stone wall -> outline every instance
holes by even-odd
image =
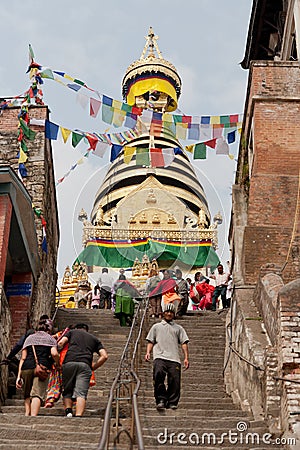
[[[35,222],[37,237],[39,245],[39,254],[41,262],[41,271],[34,283],[33,293],[28,305],[29,309],[28,313],[34,326],[36,325],[40,315],[46,313],[50,314],[54,307],[57,276],[56,268],[57,262],[57,254],[59,239],[58,216],[57,210],[55,186],[51,142],[45,139],[44,125],[29,125],[30,128],[36,132],[35,140],[26,142],[28,149],[28,159],[25,165],[29,176],[23,179],[23,183],[31,197],[34,206],[41,209],[43,217],[46,221],[46,230],[48,253],[42,251],[41,246],[43,234],[41,219],[35,215]],[[11,107],[1,111],[0,120],[0,165],[10,165],[17,173],[18,167],[18,158],[19,144],[17,140],[19,107]],[[29,106],[29,118],[44,120],[48,118],[49,112],[47,106]],[[26,330],[22,326],[19,330],[19,336]]]
[[[255,289],[243,288],[236,288],[232,300],[232,312],[227,317],[227,328],[231,330],[232,336],[230,341],[230,332],[227,336],[227,357],[230,351],[230,357],[226,369],[225,378],[227,390],[242,407],[250,409],[256,418],[262,416],[268,420],[271,432],[291,431],[298,433],[300,406],[300,385],[292,381],[300,381],[300,278],[285,285],[280,276],[274,273],[263,273],[271,269],[271,266],[262,270],[262,275]],[[244,359],[240,358],[230,350],[230,342]],[[245,359],[264,370],[257,370],[247,363]]]
[[[281,329],[279,343],[280,364],[282,376],[287,379],[300,382],[300,278],[284,286],[279,292],[279,296]],[[295,412],[300,413],[300,384],[295,383],[283,382],[283,392],[281,408],[282,409],[281,420],[284,427],[296,431],[299,423],[299,415],[294,415]]]
[[[229,358],[225,372],[225,380],[227,391],[242,408],[252,411],[256,420],[261,419],[264,415],[264,408],[265,376],[264,372],[258,369],[265,367],[266,351],[268,344],[262,325],[258,311],[253,301],[253,288],[236,288],[232,300],[231,310],[226,319],[227,332],[226,337],[227,342],[225,360]],[[233,350],[230,349],[230,341],[232,344]],[[240,358],[236,352],[243,356]]]

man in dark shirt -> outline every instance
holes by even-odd
[[[59,349],[62,349],[68,342],[68,349],[62,366],[63,394],[66,417],[73,417],[72,409],[74,400],[76,400],[76,416],[82,416],[86,406],[86,402],[92,370],[94,371],[105,363],[108,357],[107,353],[99,339],[95,336],[88,332],[88,326],[85,324],[77,324],[74,329],[69,331],[59,342]],[[96,353],[100,356],[97,361],[93,363],[93,354]]]

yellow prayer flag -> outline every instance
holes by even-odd
[[[211,116],[210,120],[210,124],[220,124],[220,116]]]
[[[61,133],[64,143],[66,143],[70,134],[71,134],[71,130],[61,127],[60,126]]]
[[[19,163],[24,163],[26,162],[28,158],[25,152],[20,148],[19,157],[18,163],[21,164]]]
[[[232,154],[228,154],[228,156],[232,161],[234,159],[234,155]]]
[[[132,147],[126,146],[124,148],[124,163],[129,164],[133,156],[136,152],[136,147]]]
[[[75,79],[70,76],[66,74],[64,74],[64,78],[69,79],[67,80],[75,81],[73,80]]]
[[[125,118],[126,112],[124,111],[118,110],[116,109],[113,116],[112,123],[115,127],[121,127],[123,125]]]
[[[189,153],[193,153],[195,145],[195,144],[191,145],[185,147],[186,151],[191,152]]]
[[[173,123],[173,116],[171,114],[163,113],[162,117],[162,121],[164,122]]]
[[[84,163],[84,157],[81,158],[81,159],[77,161],[78,166],[79,165]]]
[[[117,109],[120,110],[121,110],[122,104],[122,102],[118,101],[114,99],[113,98],[112,107]],[[125,110],[124,112],[126,113]]]
[[[179,139],[185,140],[186,138],[188,124],[186,123],[177,123],[176,126],[176,138]]]

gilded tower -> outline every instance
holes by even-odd
[[[204,190],[196,175],[192,165],[175,135],[172,124],[168,119],[176,109],[181,91],[181,80],[174,65],[162,57],[157,42],[157,38],[150,27],[141,57],[127,68],[122,84],[123,97],[126,104],[143,111],[138,117],[135,133],[130,142],[126,143],[112,163],[96,195],[90,221],[88,221],[86,213],[82,212],[80,218],[84,222],[83,243],[85,248],[78,258],[92,270],[92,266],[132,267],[134,261],[139,260],[146,254],[149,258],[158,260],[161,267],[170,267],[174,265],[193,267],[204,267],[208,265],[216,265],[218,258],[214,250],[217,245],[216,223],[211,224],[211,218]],[[156,159],[163,158],[163,163],[151,164],[149,157],[149,148]],[[166,120],[161,120],[162,114]]]

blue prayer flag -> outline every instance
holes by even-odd
[[[72,84],[68,83],[67,86],[72,89],[76,91],[76,92],[80,90],[81,88],[81,86],[77,84]]]
[[[110,162],[113,162],[117,157],[120,153],[123,147],[123,146],[115,144],[113,144],[111,150]]]
[[[113,99],[104,95],[102,97],[102,101],[104,105],[111,106],[112,106],[113,102]]]
[[[45,135],[47,139],[53,140],[57,140],[58,130],[59,132],[59,126],[56,124],[51,122],[46,119],[45,122]]]
[[[210,116],[201,116],[201,124],[210,124]]]
[[[199,140],[200,138],[200,133],[199,124],[191,124],[189,128],[188,129],[188,139],[195,140]]]
[[[227,140],[228,144],[230,144],[234,142],[235,142],[236,136],[236,130],[233,131],[227,134]]]

